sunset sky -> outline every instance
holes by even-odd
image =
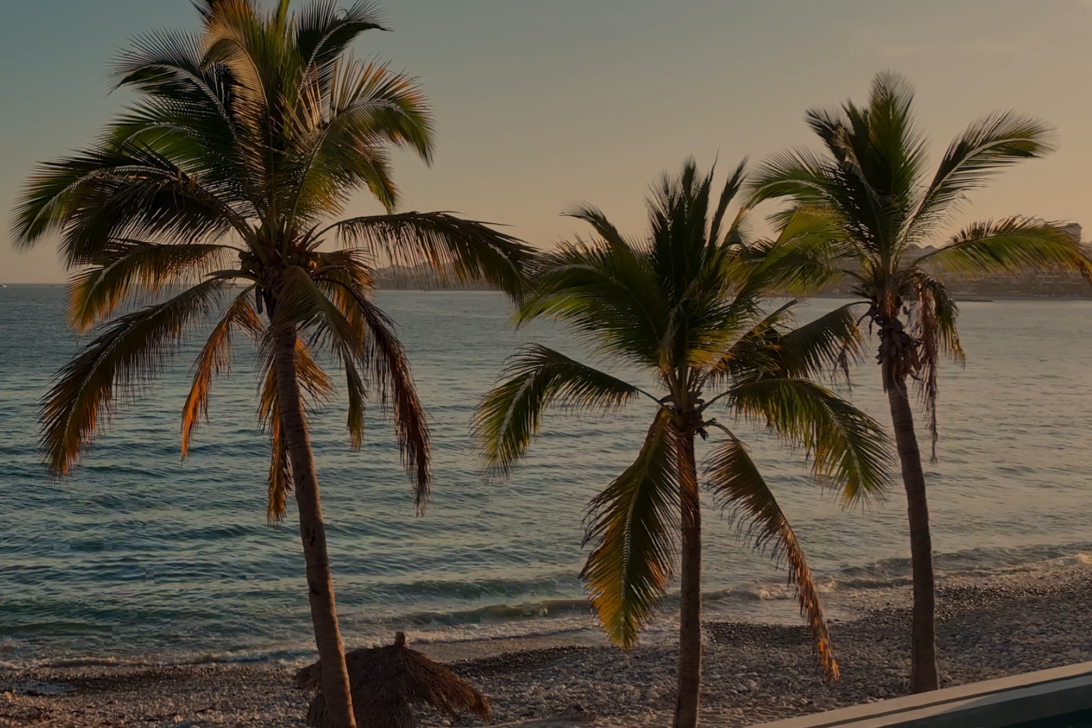
[[[639,233],[644,225],[642,202],[647,185],[663,168],[676,169],[688,154],[706,168],[718,154],[725,169],[747,154],[754,160],[786,147],[813,144],[802,120],[805,109],[865,97],[870,77],[885,68],[902,72],[917,86],[919,118],[938,156],[951,138],[977,115],[1010,107],[1035,114],[1057,127],[1057,152],[1047,159],[1020,166],[974,198],[966,216],[993,217],[1019,213],[1092,224],[1092,0],[654,0],[390,0],[382,5],[395,34],[367,33],[357,47],[358,56],[377,55],[420,78],[438,120],[438,153],[431,169],[409,156],[399,157],[396,177],[404,192],[403,209],[443,209],[510,225],[513,233],[543,247],[582,229],[557,213],[575,200],[601,205],[626,232]],[[124,93],[108,94],[106,66],[132,36],[156,28],[196,27],[196,14],[186,0],[53,0],[5,5],[0,18],[0,120],[0,199],[7,214],[32,164],[54,158],[89,142],[101,125],[127,101]],[[65,278],[50,240],[26,255],[0,245],[0,283],[59,282]],[[363,213],[377,208],[362,197],[350,212]]]

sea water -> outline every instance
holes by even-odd
[[[0,292],[0,666],[92,660],[297,659],[313,653],[301,549],[292,505],[284,523],[273,527],[264,520],[268,441],[257,425],[253,350],[239,339],[233,371],[213,386],[209,423],[202,423],[188,461],[179,457],[180,416],[198,343],[196,337],[105,429],[78,469],[64,481],[50,480],[38,458],[38,406],[56,371],[91,338],[65,329],[63,286],[10,286]],[[350,644],[365,643],[405,628],[434,641],[564,632],[593,626],[581,596],[582,524],[588,500],[631,462],[647,430],[652,410],[643,402],[608,417],[551,412],[528,458],[506,481],[486,480],[468,431],[472,410],[500,374],[506,358],[525,342],[541,342],[647,384],[638,373],[606,363],[557,325],[544,323],[513,330],[507,301],[493,292],[389,292],[379,294],[379,302],[398,324],[432,428],[435,492],[425,515],[418,517],[391,431],[377,400],[370,403],[365,447],[355,454],[348,447],[342,400],[336,398],[310,416],[342,626]],[[941,373],[939,461],[925,464],[939,573],[978,574],[1079,562],[1092,547],[1092,302],[1024,300],[962,303],[961,329],[968,356],[966,369],[946,364]],[[801,538],[824,592],[904,585],[909,572],[904,500],[896,483],[887,499],[847,510],[810,480],[803,453],[784,450],[775,440],[721,414],[747,442]],[[712,617],[778,621],[795,618],[783,572],[739,540],[732,520],[708,508],[705,525],[705,587]],[[887,425],[888,415],[871,349],[855,370],[851,399]],[[823,299],[803,305],[801,322],[846,303]]]

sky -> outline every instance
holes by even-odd
[[[1032,113],[1057,128],[1055,154],[1013,169],[976,195],[960,221],[1019,214],[1083,223],[1092,229],[1092,0],[556,0],[388,0],[381,4],[393,33],[367,32],[354,49],[359,57],[377,56],[418,78],[437,116],[437,153],[431,168],[407,154],[396,157],[404,210],[447,210],[509,226],[508,231],[543,249],[583,231],[578,222],[558,215],[575,201],[601,206],[625,233],[640,234],[645,228],[643,201],[650,182],[663,170],[676,170],[692,154],[705,169],[717,159],[725,172],[746,155],[754,161],[788,147],[815,145],[802,120],[806,109],[865,99],[870,79],[881,70],[899,71],[916,85],[918,117],[938,158],[952,137],[980,115],[1005,108]],[[196,28],[197,15],[187,0],[41,0],[30,3],[0,2],[0,204],[7,215],[33,164],[59,157],[90,142],[100,127],[130,100],[126,93],[108,91],[107,66],[132,37],[157,28]],[[0,283],[63,282],[67,273],[56,259],[55,240],[44,240],[28,254],[0,244]],[[361,196],[347,213],[372,214],[378,206]]]

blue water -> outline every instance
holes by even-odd
[[[309,651],[309,620],[294,509],[281,527],[264,522],[267,440],[257,427],[252,351],[240,347],[232,373],[214,386],[210,423],[200,429],[189,461],[179,459],[179,424],[195,342],[111,424],[74,476],[52,483],[37,458],[37,405],[52,375],[84,343],[63,327],[64,287],[12,286],[0,290],[0,664],[93,657],[290,656]],[[472,410],[517,345],[534,340],[577,354],[582,348],[557,326],[542,324],[515,331],[507,326],[508,306],[499,295],[473,292],[384,292],[378,300],[399,324],[433,428],[436,494],[426,516],[418,518],[387,424],[374,412],[362,453],[350,453],[337,400],[311,418],[343,627],[351,643],[403,626],[456,638],[549,629],[589,618],[581,611],[562,608],[580,596],[581,522],[586,501],[631,461],[647,427],[649,409],[641,404],[607,420],[550,415],[528,461],[505,483],[484,482],[467,431]],[[942,572],[986,571],[1074,555],[1091,546],[1092,502],[1092,303],[1088,302],[1012,301],[963,304],[963,334],[971,363],[942,371],[941,461],[928,467],[935,543]],[[741,428],[802,538],[818,576],[831,589],[880,584],[906,575],[904,503],[897,489],[885,503],[847,513],[809,481],[800,455]],[[705,586],[723,615],[755,619],[789,616],[778,589],[784,578],[737,541],[730,522],[707,517]],[[853,400],[887,422],[876,367],[868,360],[858,368]],[[840,304],[822,299],[810,304],[804,319]]]

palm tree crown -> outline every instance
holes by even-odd
[[[773,218],[781,224],[812,226],[812,232],[795,251],[809,286],[850,279],[853,294],[869,306],[864,316],[878,333],[882,384],[888,398],[907,497],[914,579],[912,689],[917,692],[939,688],[935,641],[935,604],[932,549],[924,475],[906,382],[915,379],[926,411],[935,459],[937,435],[938,366],[944,355],[962,364],[964,355],[957,328],[958,309],[942,275],[1010,273],[1038,270],[1079,273],[1092,278],[1092,265],[1074,241],[1056,225],[1036,218],[1018,216],[973,224],[949,237],[948,244],[925,256],[914,254],[918,247],[933,242],[970,193],[986,184],[995,174],[1019,162],[1048,154],[1048,128],[1037,120],[1011,112],[991,114],[975,122],[950,144],[935,172],[929,173],[926,142],[914,123],[912,87],[898,75],[887,73],[876,76],[866,107],[847,102],[837,111],[814,110],[807,113],[807,123],[823,143],[825,156],[802,149],[771,157],[760,169],[753,183],[752,203],[770,199],[787,199],[791,205]]]
[[[629,648],[665,591],[673,572],[680,533],[683,542],[684,616],[686,621],[687,545],[701,533],[694,436],[719,440],[711,454],[706,484],[716,502],[750,524],[753,538],[787,560],[825,668],[837,674],[818,595],[798,539],[737,433],[712,417],[714,408],[763,427],[810,452],[813,474],[839,488],[848,502],[878,490],[884,482],[888,451],[882,431],[872,420],[809,378],[855,351],[861,341],[853,318],[842,310],[794,330],[789,329],[794,301],[770,311],[770,300],[796,263],[786,239],[770,246],[747,241],[742,211],[732,218],[727,213],[744,180],[743,164],[731,176],[718,199],[712,193],[712,175],[701,177],[691,161],[679,177],[664,176],[648,199],[649,233],[646,239],[625,238],[598,209],[583,206],[569,213],[593,226],[595,239],[564,243],[537,261],[518,315],[521,322],[544,316],[560,320],[593,343],[605,358],[643,368],[658,385],[653,393],[542,346],[529,346],[510,360],[504,381],[485,398],[476,415],[475,430],[489,465],[503,475],[525,454],[546,410],[552,403],[591,412],[612,411],[642,396],[655,402],[656,412],[636,461],[591,502],[586,538],[595,545],[583,573],[603,627],[617,644]]]
[[[882,331],[892,331],[892,377],[913,376],[921,385],[935,445],[936,424],[937,364],[943,354],[962,364],[964,355],[956,326],[957,308],[940,274],[1022,273],[1031,270],[1092,274],[1092,266],[1075,242],[1056,225],[1037,218],[1014,216],[998,221],[976,222],[951,235],[941,249],[920,257],[914,251],[931,244],[972,193],[999,172],[1021,161],[1039,158],[1051,152],[1047,125],[1015,112],[993,113],[973,123],[950,145],[935,172],[928,171],[928,145],[913,119],[913,88],[895,73],[877,75],[866,107],[847,102],[837,111],[811,110],[806,121],[825,147],[827,157],[802,149],[773,156],[762,165],[753,179],[751,205],[768,199],[789,199],[792,207],[773,218],[780,223],[809,214],[825,233],[810,236],[807,243],[824,272],[813,271],[814,281],[830,283],[846,276],[853,283],[852,292],[870,304],[868,315]]]
[[[67,473],[106,415],[140,382],[155,372],[188,328],[223,310],[196,363],[194,384],[184,412],[183,453],[207,405],[211,378],[229,364],[232,333],[243,332],[261,341],[268,331],[260,316],[310,332],[296,350],[301,382],[311,395],[326,395],[333,384],[312,357],[315,346],[330,349],[345,372],[351,445],[361,446],[365,399],[372,387],[393,407],[398,435],[421,498],[427,490],[427,430],[402,351],[387,317],[370,301],[372,266],[381,259],[431,263],[462,276],[483,276],[509,289],[517,285],[526,247],[487,226],[443,213],[382,214],[337,221],[354,190],[366,189],[390,212],[398,202],[388,151],[392,145],[410,148],[427,161],[432,154],[432,121],[425,100],[411,79],[346,55],[351,42],[362,32],[383,27],[373,6],[361,2],[342,12],[333,1],[321,0],[288,17],[286,1],[269,14],[249,0],[204,0],[198,4],[204,26],[201,33],[156,32],[139,38],[115,65],[117,84],[138,92],[136,104],[108,126],[96,145],[71,157],[41,166],[31,179],[13,217],[15,244],[29,248],[49,233],[60,233],[62,256],[74,273],[69,291],[69,322],[81,333],[110,318],[123,304],[166,292],[165,301],[116,317],[62,374],[45,404],[44,448],[53,473]],[[285,460],[277,423],[275,374],[268,366],[260,410],[273,435],[270,516],[282,515]],[[320,247],[333,239],[345,244],[334,251]]]
[[[316,353],[330,354],[344,377],[351,447],[362,445],[366,401],[371,397],[392,410],[395,432],[421,507],[429,491],[429,432],[405,354],[390,321],[372,300],[373,266],[379,261],[432,264],[440,273],[484,278],[515,294],[529,248],[486,225],[444,213],[393,212],[400,198],[391,176],[390,148],[405,147],[429,162],[432,152],[432,117],[414,81],[378,63],[352,60],[348,48],[363,31],[384,28],[374,7],[364,2],[339,11],[336,0],[317,0],[291,14],[286,0],[267,12],[254,0],[195,0],[204,27],[198,34],[159,32],[140,37],[116,62],[116,82],[138,93],[136,103],[108,126],[93,147],[40,168],[33,174],[14,212],[13,234],[17,247],[31,247],[49,233],[59,233],[62,257],[73,273],[69,290],[69,322],[81,333],[108,321],[97,337],[61,371],[43,406],[43,449],[51,472],[66,475],[110,414],[176,350],[185,332],[216,316],[211,334],[197,357],[194,381],[182,415],[183,456],[201,416],[207,413],[211,381],[230,364],[232,338],[239,332],[255,339],[263,367],[260,414],[271,436],[268,513],[271,521],[283,517],[287,491],[296,491],[312,616],[332,726],[354,726],[347,669],[337,616],[315,465],[302,397],[325,398],[334,388]],[[354,192],[370,192],[385,213],[338,221]],[[119,307],[138,305],[151,295],[153,303],[117,316]]]

